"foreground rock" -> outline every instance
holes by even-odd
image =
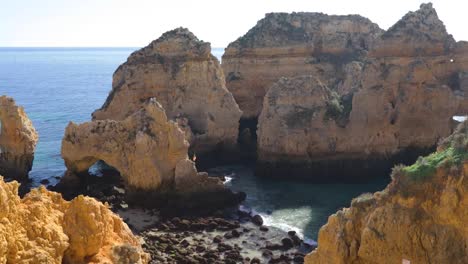
[[[102,120],[107,119],[120,120],[124,119],[140,108],[141,104],[149,98],[154,97],[161,103],[169,119],[176,120],[181,124],[185,124],[185,129],[191,148],[197,155],[222,149],[230,149],[235,146],[238,132],[238,123],[241,113],[232,95],[225,86],[224,76],[218,61],[211,53],[210,44],[199,40],[189,31],[183,28],[179,28],[174,30],[167,32],[146,47],[133,53],[116,71],[113,78],[113,88],[103,107],[93,113],[93,120]]]
[[[156,202],[147,198],[148,193],[156,194],[179,194],[185,196],[206,196],[218,194],[218,203],[227,202],[222,198],[233,194],[224,187],[220,179],[210,177],[205,173],[198,173],[193,162],[187,157],[188,145],[184,133],[175,122],[168,120],[163,107],[153,98],[147,101],[140,109],[121,121],[107,120],[98,120],[78,125],[70,123],[66,129],[62,144],[62,155],[68,170],[65,180],[74,176],[87,175],[89,168],[100,159],[119,171],[126,185],[133,194],[150,203]]]
[[[38,135],[30,120],[27,116],[22,107],[16,105],[12,98],[5,96],[0,96],[0,175],[4,175],[6,177],[21,180],[27,179],[28,174],[32,167],[34,156],[35,147],[38,140]]]
[[[367,56],[346,65],[343,80],[337,84],[330,83],[327,74],[312,74],[312,76],[283,79],[272,85],[265,97],[262,112],[259,121],[258,142],[259,174],[290,174],[291,170],[296,170],[298,175],[313,179],[312,171],[320,179],[334,178],[346,171],[349,179],[368,176],[375,177],[375,173],[368,168],[387,168],[395,161],[407,161],[434,147],[440,139],[449,135],[453,128],[452,116],[468,114],[468,87],[467,83],[468,69],[468,45],[463,42],[456,43],[448,33],[430,4],[422,4],[420,10],[408,13],[405,17],[374,41]]]
[[[413,263],[468,263],[467,245],[468,229],[466,225],[468,218],[468,121],[459,126],[455,133],[443,142],[435,153],[420,159],[413,165],[406,167],[401,166],[394,169],[391,183],[385,190],[372,194],[365,194],[353,200],[350,208],[343,209],[330,217],[327,224],[321,228],[318,241],[319,247],[306,258],[306,263],[316,264],[325,263],[347,264],[360,263],[401,263],[405,259]]]
[[[335,85],[343,79],[345,65],[364,56],[366,52],[378,36],[383,32],[378,26],[367,19],[357,15],[341,16],[330,16],[320,13],[269,13],[243,36],[233,42],[227,47],[223,56],[222,65],[226,78],[227,87],[232,92],[242,111],[244,119],[256,118],[260,115],[264,97],[270,86],[282,77],[292,77],[306,74],[321,76],[325,85]]]
[[[114,214],[104,205],[89,197],[80,196],[69,202],[63,200],[60,194],[48,191],[44,188],[34,189],[22,199],[18,196],[19,183],[15,182],[5,183],[0,176],[0,263],[129,263],[148,263],[149,255],[143,252],[138,238],[133,235],[128,227],[118,216]]]

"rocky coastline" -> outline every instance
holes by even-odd
[[[269,13],[254,27],[227,47],[221,64],[211,53],[211,44],[200,40],[186,28],[178,28],[167,32],[147,46],[132,53],[113,75],[112,89],[101,108],[93,112],[91,120],[80,124],[70,122],[64,131],[60,153],[67,169],[58,185],[33,189],[19,197],[19,184],[15,181],[5,183],[0,176],[0,263],[344,263],[400,263],[404,259],[416,263],[467,263],[467,198],[468,120],[459,124],[452,117],[468,115],[468,43],[455,41],[445,28],[431,4],[422,4],[419,10],[407,14],[386,32],[369,20],[358,15],[334,16],[318,13]],[[392,182],[382,191],[357,197],[345,208],[332,215],[320,231],[318,245],[307,243],[294,231],[265,226],[261,216],[239,206],[249,194],[231,191],[224,183],[226,175],[212,175],[204,171],[224,162],[241,162],[254,167],[256,176],[315,182],[357,183],[391,174]],[[38,135],[24,111],[12,98],[0,96],[0,175],[26,183],[33,161]],[[97,166],[99,175],[89,172]]]

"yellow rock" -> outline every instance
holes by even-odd
[[[318,248],[306,257],[305,264],[369,264],[378,263],[399,264],[406,260],[413,264],[439,263],[463,264],[468,262],[468,122],[464,122],[439,148],[438,152],[419,160],[414,166],[394,168],[392,181],[384,191],[360,196],[352,201],[350,208],[344,209],[329,217],[328,223],[319,230]]]
[[[143,102],[151,97],[155,97],[165,110],[169,119],[186,118],[191,131],[189,132],[190,146],[192,150],[199,154],[217,149],[221,146],[228,150],[234,147],[236,143],[241,112],[231,93],[226,89],[224,75],[218,60],[211,53],[210,43],[201,41],[186,28],[178,28],[167,32],[147,46],[131,54],[125,63],[120,66],[113,75],[112,91],[101,109],[96,110],[93,114],[93,120],[122,120],[138,110]]]
[[[182,193],[213,191],[224,191],[225,187],[219,179],[211,178],[204,174],[197,172],[194,162],[188,159],[188,144],[184,133],[176,122],[168,120],[165,111],[156,99],[152,98],[141,105],[139,110],[121,121],[109,120],[96,120],[78,125],[71,122],[66,129],[62,144],[62,156],[68,169],[73,174],[79,174],[87,171],[97,160],[102,160],[119,171],[128,186],[138,190],[151,191],[170,191]]]
[[[58,263],[148,263],[149,255],[143,252],[138,238],[133,235],[128,227],[118,216],[113,213],[103,204],[92,198],[80,196],[69,202],[65,201],[60,194],[48,191],[43,187],[33,190],[22,199],[18,195],[19,184],[15,182],[5,183],[0,176],[0,263]],[[121,251],[121,247],[126,247],[131,250]],[[122,254],[122,252],[131,252],[133,254]]]
[[[28,172],[31,170],[33,161],[36,144],[38,140],[38,135],[31,122],[24,111],[22,107],[16,105],[12,98],[5,96],[0,96],[0,175],[4,175],[6,177],[21,180],[27,178]]]

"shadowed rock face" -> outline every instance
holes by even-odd
[[[222,65],[226,78],[227,87],[232,92],[242,111],[244,119],[257,118],[260,113],[264,96],[271,85],[282,77],[291,77],[303,75],[313,75],[322,76],[321,81],[326,85],[335,85],[344,79],[344,68],[347,63],[360,59],[383,31],[368,19],[356,15],[342,16],[331,16],[320,13],[272,13],[266,15],[264,19],[260,20],[254,28],[228,46],[223,56]]]
[[[180,28],[167,32],[144,48],[132,53],[126,62],[119,67],[114,74],[112,90],[102,108],[93,112],[93,120],[103,120],[107,119],[120,120],[124,119],[140,108],[143,102],[152,97],[156,98],[164,108],[169,119],[186,119],[188,124],[186,128],[191,149],[198,154],[211,151],[218,148],[232,148],[236,142],[238,130],[238,123],[241,113],[232,95],[225,87],[224,76],[218,61],[211,53],[210,44],[199,40],[189,31],[183,28]]]
[[[134,236],[126,224],[103,204],[89,197],[80,196],[68,202],[63,199],[60,194],[48,191],[43,187],[33,190],[22,199],[18,195],[19,184],[15,182],[5,183],[0,176],[0,263],[117,263],[130,263],[143,264],[149,262],[149,255],[143,252],[138,238]]]
[[[21,180],[27,179],[28,174],[32,167],[34,156],[35,147],[38,140],[38,134],[24,111],[22,107],[16,105],[12,98],[5,96],[0,96],[0,175],[4,175],[6,177]]]
[[[305,263],[316,264],[334,263],[341,264],[402,263],[403,258],[413,263],[468,263],[467,249],[468,193],[468,122],[461,124],[454,134],[440,145],[436,153],[420,159],[412,166],[394,168],[392,181],[385,190],[371,194],[365,194],[352,200],[351,207],[341,210],[329,217],[327,224],[322,227],[319,233],[318,248],[306,257]]]
[[[355,169],[360,162],[376,159],[388,159],[409,149],[427,149],[435,146],[440,139],[449,135],[453,129],[452,116],[468,114],[468,88],[465,83],[468,70],[468,55],[466,42],[455,43],[430,5],[422,5],[420,10],[408,14],[394,26],[375,41],[367,56],[358,61],[347,63],[344,68],[342,81],[335,85],[331,85],[326,74],[312,74],[312,77],[299,77],[279,82],[271,87],[265,98],[258,126],[258,153],[260,164],[294,164],[298,168],[305,165],[307,177],[311,178],[311,169],[320,163],[328,165],[332,162],[340,163],[350,161]],[[334,97],[326,96],[322,93],[316,94],[317,86],[325,86],[334,93]],[[317,173],[317,177],[327,178],[327,172]],[[435,46],[425,45],[430,40],[434,42]],[[366,168],[370,164],[361,164]]]
[[[210,178],[206,175],[197,173],[193,162],[187,158],[188,145],[184,133],[175,122],[168,119],[163,108],[153,97],[141,106],[142,107],[131,115],[120,121],[110,120],[97,120],[77,125],[71,122],[66,129],[62,144],[62,156],[69,171],[76,174],[85,173],[97,160],[102,160],[119,171],[128,186],[145,191],[174,192],[188,193],[192,192],[215,191],[225,189],[219,179]]]

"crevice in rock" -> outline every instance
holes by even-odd
[[[238,144],[240,151],[241,156],[241,160],[248,165],[254,164],[257,158],[257,131],[258,117],[252,118],[244,118],[239,121],[239,129]]]

